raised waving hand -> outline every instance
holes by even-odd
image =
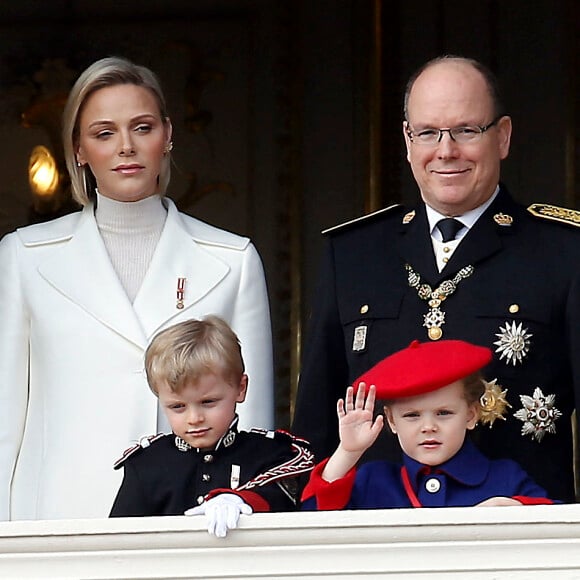
[[[383,416],[379,415],[373,420],[375,400],[375,386],[371,384],[367,395],[365,383],[360,382],[355,396],[353,386],[348,386],[344,399],[339,399],[337,403],[337,413],[339,424],[339,434],[340,442],[338,447],[327,463],[322,474],[323,479],[330,481],[343,477],[358,461],[365,451],[373,444],[383,427],[384,421]]]

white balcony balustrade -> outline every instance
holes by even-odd
[[[48,578],[69,579],[153,579],[258,580],[360,579],[399,578],[406,580],[499,579],[580,579],[580,505],[386,510],[242,515],[239,529],[231,531],[226,539],[217,539],[206,532],[203,517],[176,517],[10,522],[0,523],[0,579]]]

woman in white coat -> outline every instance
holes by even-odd
[[[250,240],[214,227],[181,213],[164,194],[169,181],[172,128],[158,81],[152,71],[115,56],[95,62],[79,77],[71,92],[64,112],[63,133],[66,159],[75,199],[85,207],[81,211],[47,223],[25,227],[5,236],[0,243],[0,520],[107,517],[120,482],[119,473],[111,467],[122,451],[145,435],[166,429],[157,402],[147,386],[143,366],[143,353],[154,333],[174,323],[212,313],[224,318],[239,336],[251,386],[239,420],[242,427],[273,427],[273,388],[271,332],[268,299],[261,260]]]

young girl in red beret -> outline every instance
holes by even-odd
[[[490,349],[457,340],[444,340],[436,342],[422,343],[415,341],[408,347],[384,359],[360,377],[337,404],[340,443],[333,455],[316,466],[303,493],[303,510],[321,510],[460,506],[498,506],[554,503],[517,463],[509,459],[491,460],[484,456],[465,435],[483,418],[491,423],[502,414],[502,393],[493,383],[484,383],[480,370],[491,361]],[[398,439],[403,452],[403,464],[399,465],[385,461],[374,461],[356,467],[364,452],[373,444],[383,427],[384,417]],[[373,419],[375,398],[385,401],[384,414]],[[495,399],[496,406],[490,405],[490,398]],[[493,389],[486,393],[486,384]]]

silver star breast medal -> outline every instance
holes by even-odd
[[[552,394],[545,396],[540,388],[536,387],[532,397],[525,395],[519,395],[523,408],[514,413],[514,417],[524,422],[521,431],[522,435],[531,435],[538,442],[540,443],[546,433],[556,433],[555,422],[562,414],[558,409],[554,407],[555,395]]]
[[[522,323],[516,324],[515,320],[510,323],[508,320],[505,325],[499,327],[500,332],[495,335],[500,339],[492,343],[497,346],[495,353],[500,354],[500,360],[505,358],[506,365],[511,363],[514,367],[518,363],[522,363],[524,358],[526,357],[530,349],[530,339],[533,335],[529,333],[527,328],[523,328]]]

